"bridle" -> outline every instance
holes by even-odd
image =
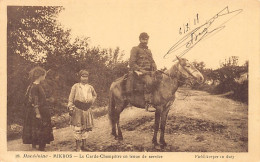
[[[179,63],[180,66],[189,74],[192,78],[197,79],[194,75],[193,77],[193,73],[199,71],[196,69],[191,72],[189,71]],[[185,77],[185,79],[188,79],[190,77]],[[182,74],[179,69],[178,67],[178,71]]]
[[[190,72],[184,67],[179,63],[177,66],[179,66],[179,65],[193,78],[197,79],[196,78],[196,77],[192,75],[193,73],[197,71],[197,69],[196,69],[191,72]],[[171,78],[171,79],[175,79],[178,78],[174,75],[175,76],[165,73],[164,71],[160,70],[158,70],[158,71],[167,76]],[[184,75],[182,73],[179,69],[179,67],[177,67],[178,73],[179,71],[181,75],[185,80],[191,78],[189,77],[187,77]],[[187,83],[178,79],[177,80],[182,83]]]
[[[178,80],[177,78],[174,74],[174,76],[164,72],[165,71],[159,70],[158,71],[172,79],[177,79],[177,81],[184,84],[188,84],[187,83],[179,79]],[[184,67],[179,63],[179,65],[177,66],[179,66],[180,65],[188,74],[194,78],[195,78],[192,74],[198,70],[196,68],[194,71],[190,72]],[[184,76],[180,70],[179,71],[179,67],[178,67],[177,68],[178,72],[180,72],[180,73],[185,80],[188,79],[190,78],[185,76]],[[181,100],[185,100],[189,95],[190,97],[190,93],[188,92],[183,99],[179,99]]]

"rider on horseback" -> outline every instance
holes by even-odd
[[[154,60],[150,48],[149,50],[147,45],[148,43],[149,37],[147,33],[144,32],[140,34],[139,39],[140,43],[139,45],[132,48],[129,62],[130,70],[139,76],[137,77],[140,78],[144,83],[145,87],[144,96],[146,104],[145,108],[146,108],[147,111],[152,101],[152,95],[151,97],[152,87],[153,83],[152,72],[157,70],[157,67]]]

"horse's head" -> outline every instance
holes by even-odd
[[[183,58],[178,58],[177,56],[177,58],[179,62],[177,67],[179,72],[180,72],[182,77],[186,79],[191,80],[196,79],[194,80],[200,84],[203,83],[204,79],[203,75],[191,64],[193,63],[190,63],[187,59]]]

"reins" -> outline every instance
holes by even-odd
[[[177,79],[178,82],[186,84],[187,83],[183,81],[178,79],[177,78],[175,75],[173,76],[164,72],[165,71],[159,70],[158,71],[167,76],[171,78],[172,79]],[[191,74],[193,73],[197,70],[195,70],[191,73],[188,71],[182,66],[180,66],[184,69],[185,69],[186,72],[193,77],[195,77]],[[184,79],[188,79],[190,77],[184,77]],[[177,67],[177,70],[181,73],[179,69]],[[182,76],[183,78],[183,75]]]
[[[172,79],[177,79],[178,82],[184,83],[186,83],[178,79],[174,76],[172,76],[169,74],[168,74],[161,70],[158,70],[158,71]]]
[[[173,76],[169,74],[164,72],[165,71],[159,70],[158,71],[172,79],[177,79],[178,82],[182,83],[187,84],[187,83],[176,78],[178,77],[174,76]],[[194,76],[192,74],[197,70],[195,70],[191,72],[190,72],[181,65],[179,64],[188,74],[194,78]],[[181,100],[185,100],[189,95],[190,97],[190,93],[188,92],[183,99],[179,99]],[[184,79],[188,79],[190,77],[184,77]],[[180,68],[177,68],[178,72],[180,72],[181,73],[179,69]],[[182,76],[183,78],[183,75]]]
[[[179,63],[180,66],[191,76],[196,79],[197,78],[192,75],[192,74],[198,70],[192,70],[194,71],[190,72],[184,67]],[[178,70],[180,73],[179,69]],[[184,78],[187,79],[189,78]]]

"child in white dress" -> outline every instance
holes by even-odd
[[[80,82],[73,85],[71,89],[71,91],[69,97],[68,107],[71,118],[71,123],[70,123],[73,129],[74,135],[74,137],[76,141],[76,151],[87,150],[86,141],[87,136],[88,138],[88,133],[90,130],[91,132],[94,125],[93,121],[93,117],[91,109],[92,104],[95,102],[97,95],[94,89],[91,85],[88,84],[88,80],[89,72],[85,70],[81,70],[79,73],[80,78]],[[82,142],[82,147],[81,145]]]

